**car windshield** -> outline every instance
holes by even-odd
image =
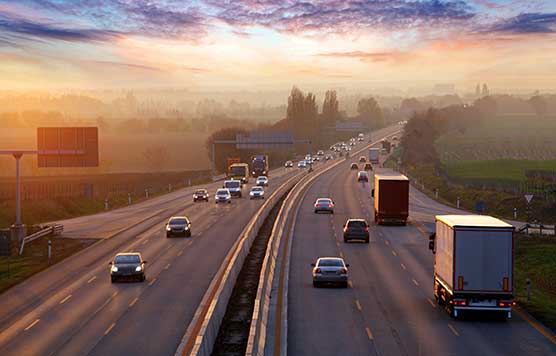
[[[262,181],[266,180],[266,177],[258,177],[257,180]]]
[[[140,259],[139,255],[120,255],[115,257],[114,262],[116,264],[139,263],[140,263]]]
[[[318,199],[317,202],[317,204],[330,204],[332,201],[329,199]]]
[[[206,194],[206,190],[198,190],[197,189],[196,194],[201,195]]]
[[[219,195],[223,196],[228,195],[228,191],[226,190],[218,190],[217,193],[217,195]]]
[[[343,264],[341,260],[337,259],[323,259],[319,261],[318,266],[321,267],[343,267]]]
[[[171,225],[184,225],[188,223],[187,219],[183,218],[173,218],[175,219],[171,219],[169,223]]]
[[[359,175],[363,177],[367,176],[366,172],[359,172]]]
[[[367,226],[365,222],[363,221],[353,220],[348,222],[347,226],[353,228],[365,228]]]
[[[264,190],[260,187],[254,187],[250,190],[253,191],[258,191],[256,192],[260,191],[262,191]]]

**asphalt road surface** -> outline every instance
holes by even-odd
[[[365,218],[370,224],[373,219],[373,207],[370,192],[374,183],[356,183],[356,171],[350,171],[347,162],[318,178],[308,191],[298,212],[294,235],[289,278],[288,313],[288,354],[293,355],[531,355],[556,355],[556,346],[514,311],[512,320],[502,321],[480,315],[462,320],[453,319],[435,303],[432,289],[433,257],[428,248],[428,239],[422,226],[431,231],[435,214],[455,213],[456,209],[445,207],[412,188],[410,195],[410,222],[406,227],[370,225],[370,244],[343,242],[342,227],[348,218]],[[320,256],[341,256],[350,264],[350,287],[346,289],[338,288],[312,288],[310,263]],[[335,203],[335,215],[314,214],[313,204],[317,197],[331,197]]]

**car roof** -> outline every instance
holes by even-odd
[[[229,189],[225,188],[220,188],[216,190],[218,191],[216,192],[228,192],[229,194]]]
[[[265,176],[258,176],[257,179],[269,179]]]
[[[362,222],[366,222],[366,220],[361,218],[349,218],[348,217],[347,222],[356,221]]]
[[[115,257],[122,256],[136,256],[136,255],[140,256],[142,255],[138,252],[123,252],[121,253],[117,253]]]
[[[368,173],[365,171],[359,171],[358,173],[362,175],[366,175]]]
[[[201,192],[199,191],[205,192],[208,190],[205,188],[199,188],[195,191],[197,192]]]
[[[316,260],[318,261],[325,260],[339,260],[343,262],[344,262],[343,258],[337,257],[320,257]]]
[[[188,219],[188,217],[186,216],[173,216],[169,218],[171,219],[169,220],[176,219]]]
[[[333,199],[325,197],[323,197],[315,199],[318,201],[319,200],[330,200],[330,201]]]
[[[251,190],[258,189],[256,190],[261,190],[264,188],[260,186],[253,186],[252,188],[251,186]]]

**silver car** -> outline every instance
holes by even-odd
[[[323,284],[327,283],[334,284],[339,284],[346,289],[348,285],[348,270],[349,264],[346,264],[342,258],[334,257],[322,257],[317,259],[316,263],[312,263],[311,266],[313,267],[312,272],[313,286],[318,287]]]
[[[256,180],[256,185],[259,186],[268,186],[268,178],[265,176],[258,176]]]
[[[250,199],[264,199],[264,189],[260,186],[255,186],[251,188],[249,195],[250,195]]]
[[[303,161],[298,162],[298,168],[306,168],[307,166],[307,165],[306,161],[302,160]]]
[[[218,189],[215,195],[215,203],[218,204],[219,202],[222,203],[231,203],[231,195],[229,190],[225,188],[220,188],[222,189]]]
[[[334,205],[333,201],[329,198],[318,198],[314,204],[314,210],[315,214],[317,214],[321,212],[326,212],[332,214],[334,214]]]

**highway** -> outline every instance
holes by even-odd
[[[453,213],[459,210],[441,205],[412,187],[410,193],[410,223],[406,226],[377,226],[373,224],[373,207],[370,192],[374,183],[356,183],[356,171],[350,171],[347,162],[320,176],[307,191],[298,210],[294,229],[288,288],[287,353],[293,355],[556,355],[556,344],[540,332],[515,311],[511,320],[501,321],[482,316],[460,320],[453,319],[435,303],[432,289],[433,257],[428,248],[426,230],[433,231],[434,214]],[[350,287],[346,289],[338,288],[312,288],[311,265],[320,256],[342,256],[350,266]],[[370,224],[371,243],[343,243],[342,228],[347,218],[364,217]],[[331,197],[335,203],[335,214],[314,214],[313,204],[317,197]]]
[[[192,203],[192,193],[197,187],[191,187],[124,208],[100,214],[64,221],[68,237],[93,237],[102,239],[89,248],[36,275],[0,296],[0,355],[118,355],[127,354],[150,355],[172,355],[178,344],[210,282],[230,248],[252,215],[256,212],[262,201],[251,201],[246,197],[249,187],[244,188],[244,198],[233,200],[232,204],[215,204],[212,196],[209,203]],[[107,264],[115,254],[122,251],[139,251],[147,261],[147,282],[110,284]],[[165,238],[164,224],[168,216],[186,213],[192,222],[192,238]],[[271,172],[267,196],[279,185],[299,172],[298,168],[288,170],[281,168]],[[222,182],[206,185],[212,195]]]
[[[97,238],[95,244],[38,274],[0,295],[0,355],[125,355],[129,354],[152,355],[173,355],[201,300],[224,258],[250,219],[262,204],[259,200],[251,201],[247,198],[233,200],[232,204],[215,205],[212,196],[222,181],[205,185],[211,194],[211,202],[192,203],[192,193],[201,186],[183,189],[123,208],[94,215],[61,221],[65,228],[64,238]],[[147,280],[143,283],[110,283],[108,263],[116,253],[123,251],[139,251],[147,262]],[[192,237],[166,239],[164,225],[170,216],[186,214],[192,222]],[[270,173],[270,186],[265,189],[267,196],[290,178],[297,179],[306,174],[306,170],[278,168]],[[393,127],[376,132],[378,136],[399,129]],[[245,196],[253,182],[252,178],[244,190]]]

